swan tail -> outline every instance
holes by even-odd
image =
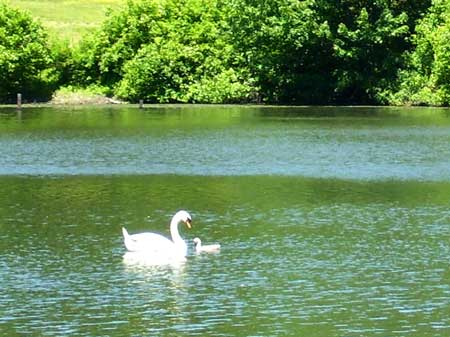
[[[134,250],[133,248],[134,244],[133,240],[126,229],[123,226],[122,228],[122,232],[124,240],[124,244],[126,248],[128,251],[132,251]]]
[[[127,231],[124,227],[122,227],[122,231],[124,239],[126,239],[130,236],[129,235]]]

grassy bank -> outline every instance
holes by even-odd
[[[34,17],[38,18],[49,31],[54,33],[61,38],[67,39],[73,43],[78,42],[83,34],[99,26],[105,18],[105,15],[108,8],[118,8],[125,0],[61,0],[57,1],[53,0],[9,0],[8,3],[15,7],[29,11]]]

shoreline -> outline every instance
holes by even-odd
[[[271,108],[284,109],[306,109],[308,108],[327,109],[331,108],[336,109],[372,109],[401,110],[405,109],[416,110],[422,109],[439,110],[450,110],[450,107],[442,106],[425,106],[403,105],[399,106],[393,105],[287,105],[265,104],[261,103],[235,104],[219,104],[197,103],[133,103],[111,99],[106,99],[102,100],[88,100],[80,102],[65,102],[61,103],[52,101],[46,102],[42,102],[22,103],[20,107],[16,104],[0,104],[0,109],[9,109],[24,110],[32,108],[58,108],[56,109],[73,108],[106,107],[113,108],[127,107],[144,109],[147,108],[195,108],[231,108],[235,107],[244,108],[256,108],[267,109]]]

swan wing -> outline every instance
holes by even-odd
[[[124,232],[124,242],[126,247],[128,251],[135,252],[144,251],[148,253],[152,252],[156,254],[163,254],[168,252],[173,251],[175,245],[172,241],[165,237],[161,235],[154,233],[142,233],[130,235]]]
[[[197,244],[195,248],[197,253],[210,253],[219,252],[221,247],[220,244],[204,245]]]
[[[219,245],[221,244],[214,244],[210,245],[206,245],[201,247],[203,251],[208,252],[214,252],[219,251],[221,246]]]

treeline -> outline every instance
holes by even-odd
[[[66,42],[51,38],[44,28],[28,14],[0,3],[0,102],[11,102],[19,91],[29,100],[49,100],[56,89],[63,87],[86,88],[133,103],[141,99],[147,102],[236,103],[258,102],[276,104],[301,104],[450,105],[450,0],[303,0],[129,0],[118,10],[110,12],[101,27],[87,36],[73,48]]]

